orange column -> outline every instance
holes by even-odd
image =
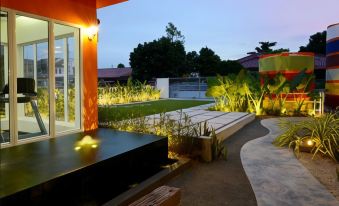
[[[98,83],[97,76],[98,71],[97,64],[97,35],[93,40],[89,40],[86,34],[83,37],[83,95],[83,118],[84,118],[83,122],[85,130],[92,130],[98,128],[98,119],[97,88]]]

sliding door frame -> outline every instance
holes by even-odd
[[[8,67],[9,74],[8,78],[9,86],[9,111],[10,141],[7,143],[1,143],[1,148],[4,148],[27,143],[44,140],[78,132],[83,131],[83,64],[83,26],[57,20],[36,15],[2,7],[0,7],[1,11],[8,12],[7,23],[8,47]],[[49,79],[48,83],[49,93],[49,134],[20,140],[18,136],[18,128],[17,93],[17,67],[16,30],[16,15],[20,15],[31,18],[47,21],[48,23],[48,55]],[[79,50],[78,54],[79,62],[78,68],[79,72],[79,86],[78,84],[80,94],[74,98],[79,98],[79,105],[75,105],[76,107],[80,106],[80,129],[73,129],[68,131],[57,133],[56,130],[56,121],[55,98],[54,94],[55,90],[55,51],[54,47],[55,43],[54,28],[55,24],[59,24],[73,27],[79,29],[79,33],[77,38],[79,46]],[[79,125],[79,122],[74,124]]]

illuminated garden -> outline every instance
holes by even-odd
[[[255,2],[242,0],[220,1],[173,0],[169,1],[143,0],[138,1],[120,0],[89,0],[85,1],[55,0],[43,1],[1,0],[0,17],[0,205],[9,206],[25,205],[44,206],[70,205],[141,206],[151,205],[168,206],[203,206],[226,205],[257,206],[314,205],[339,206],[339,26],[337,14],[338,2],[333,0],[313,6],[308,0],[276,2],[265,0]]]

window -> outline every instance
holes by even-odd
[[[1,135],[0,143],[11,143],[8,145],[14,145],[18,142],[23,141],[30,141],[31,138],[46,137],[63,132],[68,132],[81,129],[80,78],[80,29],[66,25],[59,24],[48,21],[17,14],[13,11],[1,11],[0,61],[0,84],[1,90],[7,86],[7,93],[1,95],[0,101]],[[12,32],[15,31],[15,38],[9,43],[7,39],[7,29]],[[14,76],[9,78],[9,70],[12,64],[15,69]],[[18,92],[8,89],[12,84],[7,83],[14,81]],[[13,106],[13,112],[9,102],[17,99],[17,104]],[[54,30],[54,38],[50,39],[50,29]],[[50,64],[50,56],[54,57],[54,65]],[[7,23],[15,21],[15,28]],[[15,114],[11,122],[9,121],[11,114]],[[8,55],[13,54],[14,58]],[[56,81],[51,81],[52,77]],[[50,110],[55,107],[55,111]],[[55,48],[51,49],[52,44]],[[13,130],[9,130],[13,126]]]
[[[50,112],[49,91],[49,70],[48,63],[49,59],[48,46],[48,22],[20,15],[16,15],[16,37],[17,59],[17,76],[18,80],[17,85],[17,129],[18,139],[25,139],[49,134],[49,116]],[[25,84],[21,84],[21,81],[33,82],[28,86]],[[37,76],[34,75],[34,64],[36,66]],[[36,50],[36,56],[34,59],[34,50]]]
[[[80,107],[75,105],[79,105],[80,99],[80,91],[79,82],[80,78],[79,65],[79,29],[72,27],[59,24],[54,24],[55,42],[55,67],[58,71],[55,76],[55,89],[56,111],[56,132],[62,132],[73,129],[80,129]]]
[[[1,132],[0,143],[6,143],[10,142],[10,125],[9,108],[10,108],[8,103],[9,99],[9,92],[4,92],[5,85],[8,85],[8,78],[9,70],[8,61],[9,57],[8,52],[8,17],[8,13],[6,12],[1,11],[0,15],[0,90],[1,94],[0,109],[0,126]]]

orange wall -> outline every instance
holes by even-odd
[[[79,25],[86,28],[93,24],[95,25],[97,21],[96,10],[96,0],[1,0],[1,7],[3,7],[50,18]],[[83,101],[84,109],[83,107],[84,129],[87,130],[96,129],[98,125],[97,96],[97,40],[89,41],[87,37],[83,34],[83,84],[82,88],[83,94]]]

